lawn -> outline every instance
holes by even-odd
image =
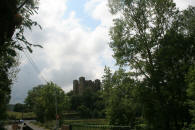
[[[78,124],[93,125],[106,125],[109,123],[104,119],[80,119],[78,120],[64,120],[60,121],[61,123],[59,124],[63,125]],[[55,127],[56,123],[56,121],[54,120],[52,121],[48,121],[44,123],[37,122],[33,122],[33,124],[49,129],[53,129]]]
[[[63,124],[67,125],[72,124],[79,124],[94,125],[107,125],[108,123],[109,122],[105,119],[80,119],[78,120],[63,120]]]
[[[23,114],[21,113],[23,112],[19,112],[7,111],[9,121],[10,120],[17,120],[22,119],[22,114],[23,116],[23,119],[36,119],[36,115],[32,112],[23,113]]]

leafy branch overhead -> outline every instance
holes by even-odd
[[[41,30],[41,27],[37,22],[32,20],[30,17],[35,14],[37,13],[38,7],[38,0],[8,0],[6,1],[1,1],[1,16],[2,16],[1,20],[1,24],[0,26],[2,27],[1,32],[1,37],[0,41],[1,45],[1,50],[2,56],[4,51],[7,51],[4,49],[9,48],[14,50],[17,49],[22,50],[26,48],[30,51],[30,53],[32,49],[28,49],[29,48],[33,48],[31,47],[35,44],[30,43],[26,38],[24,32],[25,29],[27,29],[31,30],[33,26],[38,26]],[[40,47],[42,46],[40,45],[34,45]]]
[[[34,26],[38,26],[41,30],[42,29],[40,25],[35,21],[34,21],[29,17],[35,14],[37,14],[38,7],[37,4],[38,6],[38,1],[36,0],[27,0],[23,1],[21,0],[18,5],[20,5],[17,9],[18,13],[22,15],[23,16],[23,20],[21,26],[17,26],[19,27],[16,29],[20,30],[16,33],[15,38],[20,41],[24,43],[25,44],[27,49],[28,49],[28,51],[32,53],[32,49],[31,48],[32,46],[37,47],[41,47],[42,49],[42,46],[41,45],[33,44],[29,42],[28,41],[24,35],[24,32],[25,28],[30,29],[28,30],[32,30],[33,25]],[[20,44],[18,44],[19,47],[23,49],[25,48]]]
[[[191,10],[191,14],[185,15],[188,11],[179,11],[176,7],[172,0],[130,0],[132,1],[126,0],[109,0],[109,4],[111,13],[115,14],[119,13],[121,17],[114,20],[114,24],[115,26],[111,28],[110,33],[112,41],[110,42],[110,46],[114,52],[114,57],[119,65],[124,65],[131,66],[131,69],[136,69],[139,74],[148,78],[155,69],[154,63],[155,57],[154,52],[156,55],[159,50],[161,45],[161,41],[168,32],[171,29],[183,34],[188,35],[191,29],[186,26],[193,25],[185,23],[184,19],[190,21],[194,16],[193,12],[194,8],[190,6],[189,10]],[[189,28],[189,30],[184,29]]]
[[[1,121],[6,119],[6,104],[9,103],[10,96],[11,90],[11,86],[18,70],[16,66],[18,65],[17,52],[17,50],[22,51],[27,48],[29,52],[32,52],[32,48],[33,46],[38,47],[43,47],[40,45],[38,45],[30,43],[26,38],[24,32],[25,28],[31,30],[33,26],[37,26],[41,28],[41,27],[37,22],[32,20],[31,16],[37,13],[38,7],[38,0],[1,0],[0,3],[0,56],[0,109],[0,122],[2,122]],[[0,130],[2,128],[2,124],[0,123]]]

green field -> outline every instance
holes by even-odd
[[[23,116],[23,119],[35,119],[36,117],[36,116],[33,112],[23,113],[23,114],[20,112],[7,111],[9,121],[10,120],[17,120],[22,119]]]
[[[63,120],[63,124],[67,125],[72,124],[80,124],[95,125],[107,125],[108,123],[109,122],[105,119],[80,119],[78,120]]]

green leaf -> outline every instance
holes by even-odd
[[[12,49],[8,49],[8,54],[14,57],[16,56],[16,51]]]

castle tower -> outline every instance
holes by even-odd
[[[85,80],[85,77],[80,77],[79,80],[74,80],[73,83],[73,93],[77,95],[81,95],[87,90],[95,92],[101,89],[101,81],[97,79],[94,81],[89,80]]]
[[[85,78],[84,77],[80,77],[79,80],[79,94],[83,94],[85,87]]]
[[[73,80],[73,92],[74,94],[78,94],[79,92],[79,85],[78,80]]]

